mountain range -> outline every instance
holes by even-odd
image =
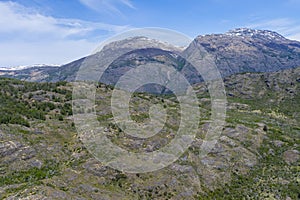
[[[105,72],[105,76],[100,81],[106,84],[114,85],[121,76],[131,69],[146,63],[161,63],[165,65],[174,67],[182,73],[190,83],[197,83],[203,80],[191,64],[179,55],[188,55],[200,46],[207,53],[212,57],[223,78],[233,74],[249,72],[271,72],[293,68],[300,66],[300,42],[287,39],[276,32],[264,30],[256,30],[244,28],[239,28],[227,32],[223,34],[213,34],[200,36],[196,37],[188,47],[181,49],[175,47],[158,41],[153,41],[153,48],[142,48],[147,38],[141,37],[136,37],[121,41],[112,42],[103,48],[103,52],[107,55],[111,54],[112,50],[128,43],[140,48],[121,56],[111,64]],[[102,67],[99,52],[91,55],[61,66],[37,66],[26,68],[19,70],[6,70],[0,69],[0,76],[15,78],[28,81],[41,82],[74,81],[77,73],[81,65],[87,60],[91,60],[98,68]]]

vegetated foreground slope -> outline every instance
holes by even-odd
[[[205,85],[199,83],[196,87],[201,113],[201,119],[199,133],[191,146],[178,161],[159,171],[142,174],[128,174],[104,166],[90,154],[80,140],[72,120],[71,100],[72,83],[61,82],[55,83],[29,83],[11,79],[0,79],[1,91],[0,96],[1,100],[0,149],[0,199],[7,199],[244,199],[296,199],[300,197],[299,184],[299,156],[300,135],[299,106],[300,68],[297,68],[268,74],[241,74],[226,78],[225,83],[228,96],[228,104],[226,125],[217,145],[205,158],[199,159],[200,145],[210,121],[210,99]],[[100,124],[106,127],[106,134],[115,144],[134,152],[154,151],[167,144],[176,134],[180,117],[178,113],[179,107],[175,97],[137,93],[133,94],[130,106],[130,112],[134,120],[141,123],[148,119],[148,107],[153,104],[162,104],[167,110],[168,117],[166,125],[160,133],[147,140],[133,138],[127,135],[115,125],[110,108],[110,100],[112,88],[100,83],[97,88],[96,103],[96,111]]]

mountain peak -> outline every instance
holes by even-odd
[[[250,37],[261,37],[274,40],[282,40],[286,38],[284,37],[278,33],[273,31],[265,30],[261,30],[246,28],[239,28],[228,31],[224,34],[226,35],[233,36]]]
[[[108,52],[108,53],[113,51],[111,50],[116,50],[122,48],[129,48],[135,47],[135,49],[141,49],[147,47],[156,48],[161,49],[166,51],[179,52],[183,51],[183,48],[170,44],[166,42],[158,41],[160,40],[150,38],[143,36],[134,36],[136,37],[132,37],[124,39],[114,41],[107,44],[102,47],[104,48],[100,48],[95,52],[99,52],[102,50]]]

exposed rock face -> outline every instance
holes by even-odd
[[[248,73],[235,75],[234,78],[230,77],[224,79],[226,86],[227,87],[234,91],[235,95],[244,96],[242,97],[248,98],[261,97],[267,93],[268,91],[272,91],[277,93],[281,93],[286,96],[295,96],[297,92],[298,88],[298,81],[300,74],[300,67],[296,67],[298,68],[281,71],[270,73],[262,73],[264,74],[256,73]],[[232,91],[227,91],[230,92]]]
[[[208,53],[213,55],[217,66],[223,76],[227,76],[233,74],[247,72],[270,72],[290,68],[294,68],[300,66],[300,42],[287,39],[275,32],[262,30],[240,29],[236,29],[223,34],[215,34],[196,37],[195,42],[203,46]]]

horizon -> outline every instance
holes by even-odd
[[[200,3],[195,0],[191,0],[183,3],[178,0],[172,1],[167,0],[159,2],[139,2],[135,0],[76,0],[72,1],[28,0],[5,0],[0,2],[0,21],[2,25],[0,29],[1,53],[0,68],[6,68],[46,64],[55,65],[63,65],[86,56],[93,52],[100,43],[114,35],[134,28],[157,27],[178,31],[192,38],[203,35],[224,33],[237,28],[245,28],[274,31],[289,39],[300,41],[300,24],[298,19],[300,0],[274,1],[269,0],[264,2],[257,1],[247,2],[240,2],[236,0],[207,0]]]

